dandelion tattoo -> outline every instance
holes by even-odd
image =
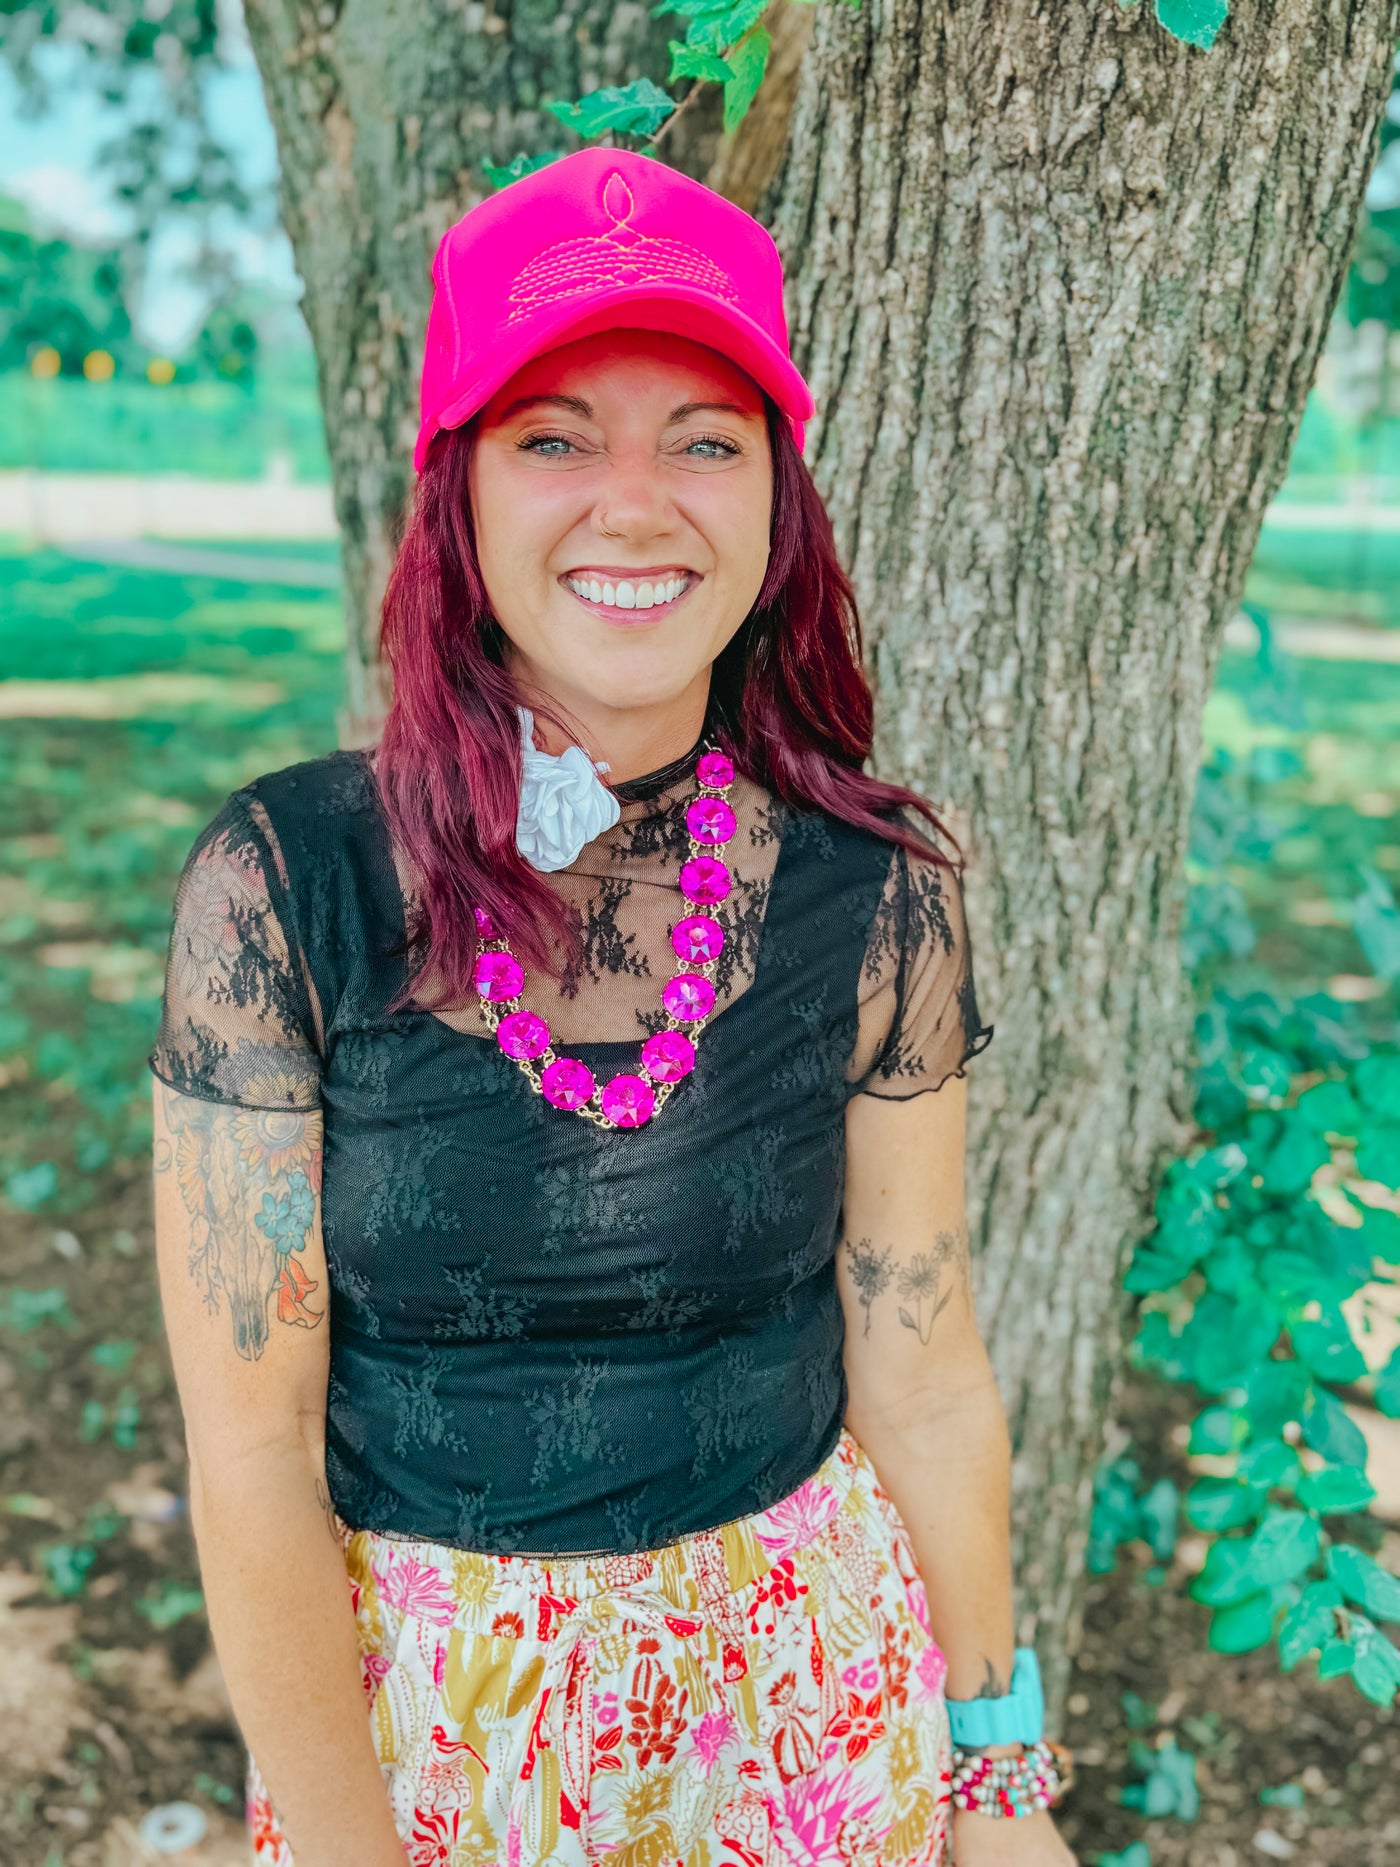
[[[854,1244],[847,1242],[851,1274],[865,1312],[865,1335],[869,1335],[871,1303],[886,1289],[892,1275],[890,1264],[890,1248],[886,1247],[883,1252],[877,1254],[868,1238],[862,1238]]]
[[[225,1107],[162,1089],[162,1106],[171,1141],[161,1141],[153,1154],[156,1175],[174,1172],[191,1224],[189,1267],[211,1314],[228,1305],[237,1351],[246,1360],[258,1359],[266,1344],[272,1314],[280,1322],[313,1329],[325,1313],[306,1302],[318,1283],[307,1275],[300,1256],[310,1237],[321,1178],[322,1151],[319,1131],[302,1112]]]

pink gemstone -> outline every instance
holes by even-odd
[[[707,904],[723,901],[731,891],[731,874],[726,864],[714,857],[699,856],[689,860],[682,865],[679,875],[679,885],[682,892],[692,902]]]
[[[498,1044],[507,1055],[516,1058],[532,1058],[538,1056],[549,1046],[550,1036],[548,1027],[544,1020],[530,1010],[521,1010],[504,1016],[498,1023],[496,1034]]]
[[[686,822],[692,836],[700,843],[714,845],[724,844],[733,836],[736,825],[735,813],[722,799],[703,797],[695,799],[686,809]]]
[[[714,988],[710,981],[702,976],[682,973],[672,978],[663,989],[662,999],[666,1009],[673,1017],[688,1021],[706,1017],[713,1007],[715,995]]]
[[[518,995],[524,982],[523,970],[513,956],[507,952],[493,950],[480,953],[475,964],[473,974],[474,985],[481,995],[493,1002],[508,1000]]]
[[[703,755],[697,764],[697,775],[701,783],[709,786],[722,787],[732,782],[734,775],[734,767],[729,758],[722,753],[711,752]]]
[[[559,1057],[545,1067],[541,1074],[541,1083],[544,1096],[555,1106],[562,1109],[574,1109],[587,1102],[594,1092],[595,1080],[591,1071],[579,1060],[567,1057]]]
[[[696,1055],[694,1043],[681,1032],[662,1031],[648,1038],[642,1046],[642,1062],[649,1076],[656,1082],[671,1082],[679,1080],[693,1069]]]
[[[672,948],[679,957],[692,963],[710,961],[716,959],[723,948],[724,934],[719,923],[710,916],[694,915],[681,920],[671,929]]]
[[[474,909],[475,922],[478,931],[482,938],[489,939],[497,937],[498,931],[490,914],[477,905]]]
[[[619,1074],[611,1079],[602,1089],[601,1104],[603,1112],[611,1122],[620,1127],[637,1127],[650,1119],[654,1111],[655,1097],[652,1087],[642,1078],[631,1074]]]

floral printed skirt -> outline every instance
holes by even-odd
[[[921,1867],[946,1861],[951,1771],[943,1654],[930,1635],[926,1600],[904,1523],[859,1444],[847,1428],[814,1476],[769,1509],[648,1553],[552,1558],[498,1556],[363,1531],[343,1531],[371,1725],[396,1823],[413,1867],[678,1867]],[[255,1761],[249,1759],[248,1814],[256,1862],[294,1867]]]

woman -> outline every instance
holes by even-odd
[[[872,719],[852,599],[800,449],[812,401],[788,354],[778,254],[756,221],[654,159],[591,148],[514,183],[450,230],[437,253],[415,500],[383,608],[395,697],[379,744],[274,772],[237,791],[195,844],[179,888],[155,1072],[157,1238],[164,1306],[189,1435],[191,1505],[213,1634],[249,1753],[255,1858],[300,1867],[477,1864],[937,1863],[1045,1867],[1070,1859],[1047,1810],[1057,1788],[1030,1649],[1012,1654],[1006,1426],[971,1306],[963,1197],[964,1062],[982,1046],[959,879],[926,803],[863,775]]]

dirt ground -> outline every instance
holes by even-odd
[[[197,1601],[195,1553],[182,1507],[183,1439],[160,1330],[150,1246],[146,1168],[128,1163],[114,1169],[101,1221],[59,1233],[52,1220],[7,1216],[0,1242],[0,1290],[65,1290],[69,1314],[0,1330],[0,1862],[9,1867],[130,1867],[170,1860],[220,1867],[247,1860],[239,1825],[242,1753]],[[1063,1738],[1076,1749],[1078,1781],[1060,1814],[1062,1831],[1084,1864],[1143,1839],[1153,1867],[1238,1867],[1275,1860],[1315,1867],[1391,1867],[1400,1861],[1400,1712],[1370,1706],[1347,1679],[1319,1684],[1311,1661],[1282,1676],[1273,1649],[1237,1657],[1214,1655],[1204,1645],[1208,1615],[1184,1591],[1205,1550],[1188,1533],[1160,1585],[1145,1580],[1153,1559],[1143,1544],[1121,1548],[1117,1574],[1093,1579]],[[1180,1442],[1197,1403],[1188,1391],[1132,1376],[1119,1415],[1146,1476],[1189,1480]],[[1169,1732],[1196,1757],[1202,1810],[1195,1822],[1146,1818],[1117,1801],[1119,1788],[1139,1775],[1130,1766],[1129,1741],[1155,1743]],[[140,1839],[139,1822],[155,1805],[194,1802],[208,1821],[204,1840],[179,1855],[158,1854]],[[1301,1789],[1301,1807],[1261,1805],[1260,1789]],[[1400,1570],[1400,1525],[1388,1528],[1379,1559]],[[126,1362],[112,1344],[135,1344]]]

